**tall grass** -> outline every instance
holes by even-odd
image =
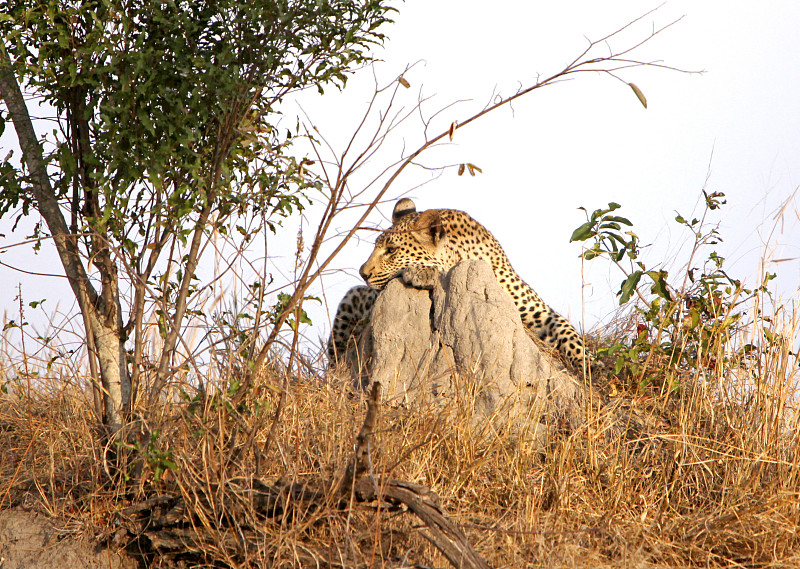
[[[644,385],[621,376],[596,384],[604,404],[588,406],[582,427],[559,430],[542,449],[511,432],[497,432],[471,421],[471,403],[463,398],[414,410],[384,406],[370,446],[370,473],[427,485],[441,497],[442,510],[460,524],[480,554],[494,567],[800,567],[800,434],[797,427],[798,356],[796,350],[800,318],[796,306],[779,306],[768,314],[762,301],[748,307],[748,321],[722,330],[706,344],[710,352],[694,359],[705,365],[668,370],[662,354],[641,354],[641,361],[670,379]],[[13,326],[4,331],[0,353],[0,443],[0,509],[30,507],[57,519],[66,531],[139,553],[149,563],[239,567],[262,566],[310,566],[365,567],[445,566],[447,562],[428,540],[417,519],[387,503],[343,503],[331,489],[350,459],[365,409],[364,394],[352,391],[352,379],[306,356],[288,362],[278,354],[244,396],[229,389],[243,368],[235,350],[221,351],[233,359],[228,363],[192,355],[156,408],[138,408],[121,444],[102,444],[94,388],[74,346],[57,344],[57,330],[23,336]],[[301,483],[313,500],[297,498],[292,507],[269,516],[253,508],[253,486]],[[168,532],[140,524],[143,511],[152,519],[179,515],[186,522]],[[610,434],[611,417],[632,416],[640,427],[623,437]],[[622,318],[608,330],[637,335],[636,323]],[[182,511],[170,511],[179,498]]]

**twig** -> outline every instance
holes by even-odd
[[[398,123],[397,119],[403,110],[389,118],[396,98],[399,81],[395,79],[390,86],[376,89],[365,114],[343,152],[331,162],[337,166],[335,180],[325,169],[325,179],[328,183],[330,197],[311,245],[304,269],[295,284],[295,291],[281,314],[276,318],[274,326],[256,358],[252,373],[259,374],[269,354],[269,348],[280,333],[284,322],[302,302],[308,287],[322,275],[333,260],[361,227],[405,169],[416,163],[416,159],[429,148],[436,146],[454,131],[463,128],[499,108],[509,105],[517,99],[540,88],[567,80],[570,76],[586,72],[605,73],[619,79],[614,72],[633,67],[653,67],[686,72],[657,62],[639,61],[625,57],[632,51],[639,48],[676,23],[679,19],[652,31],[643,39],[628,47],[601,57],[590,57],[589,53],[598,46],[604,44],[655,11],[651,10],[622,27],[598,40],[590,41],[588,46],[562,70],[525,88],[521,88],[514,94],[489,105],[466,119],[452,122],[450,128],[431,138],[427,134],[430,119],[423,120],[425,140],[423,144],[384,170],[368,187],[375,183],[385,175],[389,176],[358,218],[341,238],[331,253],[323,261],[319,260],[320,249],[326,238],[334,217],[351,205],[352,200],[342,203],[349,179],[372,155]],[[374,112],[376,96],[390,90],[388,106],[378,116],[378,123],[371,135],[367,133],[368,141],[366,148],[358,153],[353,148],[355,137],[365,129],[367,117]],[[312,142],[317,159],[324,164],[319,147]],[[422,105],[421,99],[413,111],[400,118],[400,123]],[[348,154],[358,154],[349,165],[345,164]],[[248,376],[244,382],[244,388],[252,380]],[[323,142],[331,150],[330,145],[323,138]],[[355,195],[364,193],[365,188]]]

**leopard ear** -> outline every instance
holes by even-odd
[[[431,245],[437,247],[446,238],[446,230],[439,210],[427,210],[421,214],[415,225],[414,237],[422,243]]]
[[[415,203],[410,198],[402,198],[395,205],[392,216],[392,223],[395,224],[402,218],[417,211]]]

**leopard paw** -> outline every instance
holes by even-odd
[[[414,288],[431,290],[439,279],[442,271],[436,267],[424,266],[412,266],[402,269],[401,277],[404,283]]]

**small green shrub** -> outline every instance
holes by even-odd
[[[727,204],[722,192],[709,193],[703,190],[704,209],[700,218],[687,219],[678,213],[674,220],[693,235],[693,245],[686,269],[672,278],[665,268],[648,268],[640,258],[639,237],[632,231],[633,223],[615,213],[621,206],[612,202],[605,208],[594,210],[583,224],[574,231],[570,241],[590,242],[581,255],[586,261],[606,256],[626,274],[618,292],[620,306],[628,303],[636,296],[640,300],[634,307],[637,318],[635,331],[599,349],[598,355],[612,359],[614,374],[628,380],[631,388],[640,389],[654,383],[675,389],[679,386],[678,377],[690,373],[702,373],[730,363],[756,357],[759,350],[754,343],[735,348],[731,340],[745,315],[745,309],[760,294],[770,294],[766,285],[776,276],[767,272],[758,288],[748,289],[740,281],[728,275],[724,267],[725,259],[714,250],[705,252],[722,241],[717,228],[708,221],[709,214]],[[764,326],[764,334],[768,341],[773,331]],[[705,259],[700,263],[694,264],[697,259]],[[649,284],[649,291],[641,292]],[[629,267],[623,264],[627,257]]]

